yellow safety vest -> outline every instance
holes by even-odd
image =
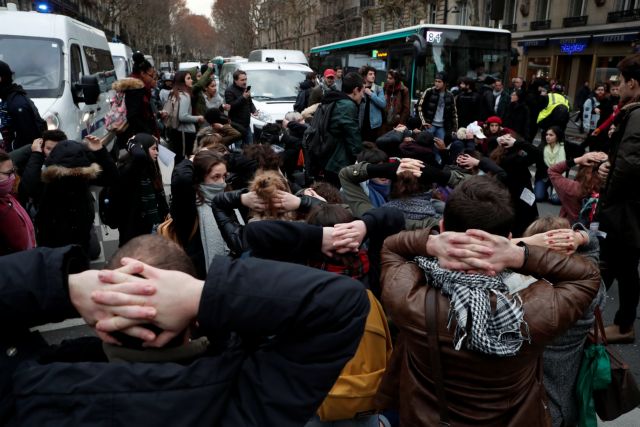
[[[569,100],[565,97],[557,93],[551,93],[548,95],[549,99],[548,105],[538,114],[537,123],[539,123],[551,114],[551,113],[558,105],[563,105],[570,109]]]

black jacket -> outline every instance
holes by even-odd
[[[6,151],[11,151],[27,145],[31,145],[34,139],[40,138],[43,130],[40,126],[42,119],[36,116],[37,111],[33,108],[25,90],[19,85],[14,84],[7,88],[3,88],[0,98],[3,98],[6,104],[6,112],[10,121],[9,126],[4,127],[5,123],[0,123],[0,127]]]
[[[251,114],[256,112],[256,109],[251,98],[243,98],[244,89],[233,84],[227,88],[224,95],[225,99],[225,103],[229,104],[231,107],[228,113],[229,119],[233,122],[237,123],[244,127],[246,130],[250,130],[250,118]]]
[[[416,108],[423,125],[427,124],[431,124],[436,113],[439,97],[439,92],[434,89],[436,88],[430,88],[424,92]],[[445,89],[444,96],[444,112],[443,119],[444,123],[445,135],[449,135],[458,129],[458,119],[455,102],[452,93]]]
[[[0,329],[0,424],[26,426],[49,425],[64,426],[97,425],[256,426],[301,426],[314,414],[346,363],[353,355],[362,335],[369,308],[368,299],[361,284],[349,278],[302,266],[252,258],[234,261],[226,257],[215,257],[202,292],[197,319],[201,333],[212,342],[207,353],[190,362],[178,363],[106,363],[97,338],[80,338],[57,347],[47,345],[37,332],[29,332],[29,327],[79,316],[69,300],[65,273],[79,270],[87,264],[70,247],[54,249],[41,248],[0,258],[3,279],[0,284],[0,319],[6,327]]]
[[[456,98],[456,108],[458,116],[458,120],[459,126],[464,127],[468,126],[471,122],[482,120],[481,114],[482,102],[480,94],[475,91],[461,91]]]
[[[511,102],[507,107],[503,120],[504,127],[514,130],[517,134],[523,138],[528,139],[530,128],[530,112],[528,106],[523,102]]]

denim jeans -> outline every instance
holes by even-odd
[[[550,197],[549,190],[553,190],[553,187],[549,178],[544,179],[535,181],[534,187],[534,191],[536,199],[536,202],[542,202],[547,200],[551,203],[557,205],[561,204],[559,197],[554,190]]]
[[[438,138],[444,141],[445,135],[445,131],[443,127],[440,127],[432,126],[426,130],[434,136],[434,138]],[[434,148],[434,154],[436,161],[438,164],[442,164],[442,159],[440,155],[438,150]]]

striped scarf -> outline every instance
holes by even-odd
[[[416,257],[415,261],[425,272],[427,283],[433,287],[441,290],[442,294],[450,298],[450,308],[448,322],[448,329],[455,315],[457,324],[454,336],[454,348],[459,351],[466,338],[466,348],[490,355],[505,356],[515,356],[525,340],[530,341],[527,324],[524,320],[524,313],[520,296],[508,297],[509,290],[503,279],[509,272],[503,272],[495,277],[447,270],[440,267],[436,258]],[[496,298],[496,309],[492,313],[490,297],[492,293]],[[523,325],[526,333],[521,331]]]

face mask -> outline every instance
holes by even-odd
[[[15,181],[15,175],[11,175],[8,179],[2,182],[0,182],[0,195],[6,195],[10,193],[13,188]]]

